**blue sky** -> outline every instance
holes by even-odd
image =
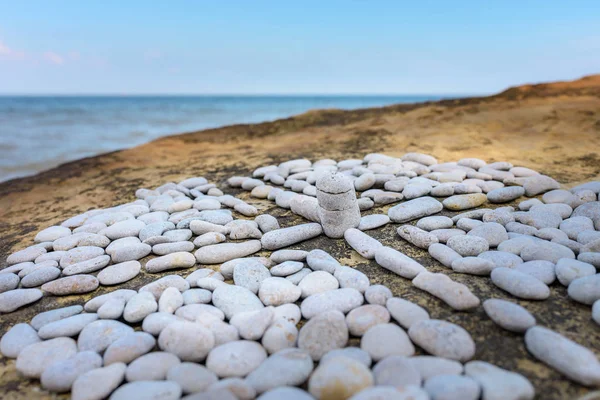
[[[492,93],[516,84],[574,78],[600,71],[600,1],[409,1],[225,1],[59,1],[0,0],[0,93],[80,94],[85,93],[137,94],[294,93],[382,93],[411,94]]]

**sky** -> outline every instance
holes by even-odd
[[[573,79],[600,71],[600,1],[511,0],[497,1],[410,1],[344,0],[263,1],[259,0],[179,1],[60,1],[0,0],[0,94],[413,94],[472,94],[496,92],[517,84]]]

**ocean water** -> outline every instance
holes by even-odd
[[[61,96],[57,97],[11,96],[0,96],[0,181],[29,175],[80,158],[131,147],[168,135],[240,123],[254,123],[284,118],[313,109],[331,108],[354,109],[441,99],[448,96],[358,96]]]

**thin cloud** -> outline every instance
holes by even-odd
[[[19,50],[15,50],[9,47],[3,42],[0,39],[0,59],[3,60],[15,61],[22,60],[26,58],[26,56],[25,52]]]
[[[65,59],[60,55],[56,53],[51,51],[48,51],[43,54],[43,57],[46,61],[56,65],[62,65],[65,63]]]

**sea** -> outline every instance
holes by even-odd
[[[220,95],[216,96],[0,96],[0,182],[34,174],[72,160],[136,146],[164,136],[241,123],[256,123],[284,118],[315,109],[335,108],[347,110],[382,106],[401,103],[421,102],[457,96],[431,95],[424,96],[394,95],[363,95],[241,96]]]

